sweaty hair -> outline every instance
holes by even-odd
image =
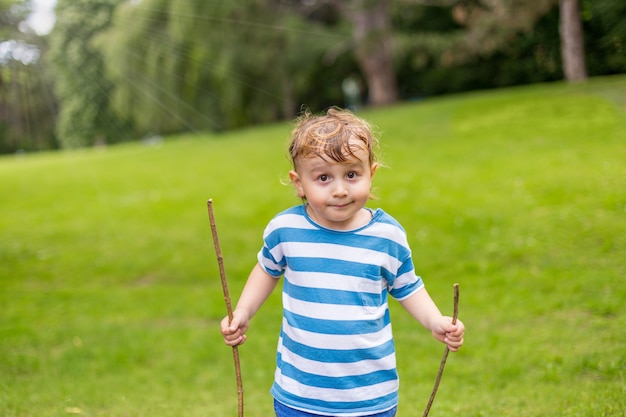
[[[366,121],[356,116],[350,111],[332,107],[325,114],[313,115],[307,111],[296,120],[296,126],[292,132],[289,148],[289,155],[295,169],[298,158],[319,157],[325,160],[341,163],[347,162],[350,157],[355,157],[354,152],[360,148],[368,152],[370,167],[376,160],[375,150],[377,149],[378,141],[374,135],[370,126]]]

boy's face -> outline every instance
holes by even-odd
[[[306,198],[308,205],[308,213],[315,222],[324,227],[339,230],[351,230],[362,226],[369,222],[371,215],[366,210],[361,210],[369,199],[373,177],[377,167],[376,163],[370,166],[368,151],[359,147],[353,151],[354,156],[350,156],[347,161],[342,163],[324,160],[320,157],[311,157],[301,158],[296,161],[296,169],[290,172],[290,178],[297,190],[299,197]],[[358,146],[358,142],[350,141],[350,145]]]

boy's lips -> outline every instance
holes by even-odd
[[[346,202],[348,203],[338,204],[330,204],[330,207],[338,209],[342,209],[350,205],[352,203],[350,202]]]

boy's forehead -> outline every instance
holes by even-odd
[[[323,154],[316,154],[302,155],[295,160],[296,164],[300,163],[304,163],[309,167],[314,168],[335,165],[356,165],[367,164],[369,163],[368,152],[363,146],[355,146],[350,148],[350,153],[347,149],[344,153],[344,160],[338,161],[333,158],[329,155]]]
[[[368,138],[359,136],[353,133],[349,133],[344,135],[338,135],[323,137],[315,135],[306,135],[297,137],[299,140],[294,141],[290,147],[290,151],[292,162],[295,167],[312,158],[318,158],[320,163],[331,163],[344,165],[349,164],[372,164],[374,159],[371,153],[372,150]]]
[[[319,143],[314,143],[309,149],[317,151],[312,152],[311,156],[320,155],[323,157],[327,156],[330,157],[335,154],[335,150],[341,148],[341,154],[346,158],[353,157],[355,153],[360,152],[364,153],[369,157],[369,152],[367,144],[362,140],[360,140],[352,135],[349,139],[341,144],[337,144],[338,146]]]

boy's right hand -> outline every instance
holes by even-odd
[[[248,320],[240,316],[239,312],[235,309],[232,322],[227,315],[220,323],[220,329],[225,343],[230,346],[237,346],[243,344],[246,340],[247,336],[245,334],[249,326],[248,324]]]

